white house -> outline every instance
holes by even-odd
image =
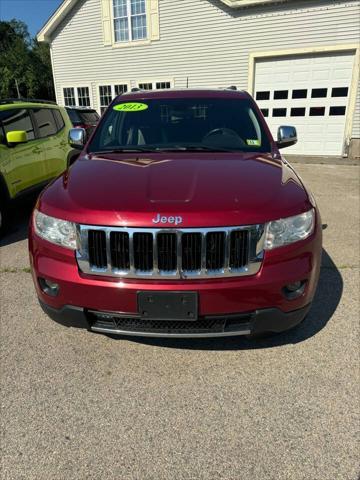
[[[63,105],[91,106],[102,112],[114,96],[135,87],[146,89],[201,87],[225,87],[231,85],[247,90],[255,97],[274,134],[279,124],[295,125],[298,129],[299,143],[288,149],[289,153],[317,155],[345,155],[358,149],[360,141],[359,35],[360,4],[358,0],[157,0],[64,0],[39,33],[38,40],[50,43],[57,102]]]

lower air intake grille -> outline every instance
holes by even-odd
[[[194,322],[184,321],[148,321],[135,318],[118,318],[114,317],[110,320],[105,321],[101,320],[97,320],[93,325],[95,327],[101,327],[110,329],[136,332],[173,333],[180,333],[184,332],[189,333],[205,333],[210,331],[215,332],[222,332],[224,328],[225,320],[211,319],[200,319]]]
[[[91,329],[103,331],[116,331],[140,333],[167,334],[204,334],[217,333],[246,329],[251,321],[251,314],[226,317],[204,317],[194,321],[155,321],[144,320],[134,317],[125,317],[125,318],[93,312],[89,312],[88,317],[90,321]]]

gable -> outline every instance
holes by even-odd
[[[63,0],[62,3],[42,28],[37,35],[37,40],[40,42],[51,42],[51,36],[59,24],[62,22],[78,1],[79,0]],[[220,0],[222,3],[231,8],[238,9],[260,5],[274,3],[280,3],[287,2],[290,0]],[[108,13],[110,8],[109,0],[100,0],[104,25],[104,40],[105,44],[110,44],[109,29],[109,25],[110,17]],[[158,23],[158,15],[157,11],[158,7],[158,1],[150,0],[150,10],[152,13],[153,32],[157,32],[154,37],[158,37],[158,32],[159,28]]]
[[[77,0],[63,0],[63,1],[58,8],[48,20],[42,28],[37,35],[37,40],[40,42],[50,42],[52,33],[66,16],[72,9],[76,5]]]

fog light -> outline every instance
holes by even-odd
[[[56,283],[44,278],[38,277],[39,284],[43,292],[48,295],[54,297],[58,295],[59,291],[59,285]]]
[[[295,292],[297,290],[301,287],[301,283],[303,283],[299,281],[291,284],[286,285],[286,289],[291,292]]]
[[[306,283],[305,279],[304,281],[299,281],[288,284],[283,287],[283,292],[284,296],[288,299],[293,299],[297,298],[303,294],[305,289]]]

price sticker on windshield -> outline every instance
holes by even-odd
[[[143,103],[135,102],[126,102],[128,103],[123,103],[115,105],[113,109],[117,111],[128,112],[135,112],[142,111],[148,109],[148,105]]]
[[[261,146],[261,141],[257,139],[248,139],[246,140],[247,144],[247,145],[252,146]]]

